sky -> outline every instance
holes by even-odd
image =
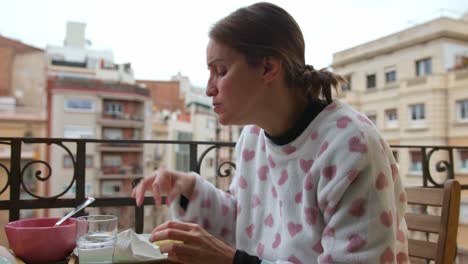
[[[115,63],[131,63],[137,79],[158,80],[168,80],[179,72],[188,77],[196,87],[205,87],[208,76],[206,61],[206,46],[208,42],[208,31],[215,22],[239,8],[258,2],[247,0],[132,0],[0,0],[0,35],[17,40],[36,47],[45,49],[47,45],[63,45],[67,20],[86,23],[86,39],[90,40],[92,49],[113,50]],[[333,53],[374,40],[441,16],[441,15],[458,18],[468,11],[468,0],[362,0],[279,0],[270,1],[286,9],[296,20],[302,29],[306,45],[306,62],[317,68],[328,67],[332,62]]]

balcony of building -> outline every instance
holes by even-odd
[[[153,222],[149,223],[152,213],[166,210],[155,206],[153,197],[146,197],[142,207],[137,207],[134,200],[130,196],[132,182],[136,183],[143,175],[144,168],[139,163],[125,162],[117,164],[112,164],[112,160],[106,162],[102,161],[100,167],[95,171],[96,179],[88,178],[86,174],[86,156],[92,154],[87,152],[91,144],[114,143],[132,143],[146,145],[183,145],[188,147],[188,169],[200,173],[201,166],[207,153],[216,149],[230,150],[236,145],[232,142],[163,141],[149,140],[128,141],[85,139],[18,138],[0,138],[0,144],[7,145],[11,148],[8,166],[0,166],[0,221],[13,221],[22,218],[21,211],[42,210],[54,210],[60,208],[73,208],[84,200],[87,192],[86,187],[95,180],[99,182],[93,193],[98,197],[88,210],[102,210],[107,213],[112,212],[113,208],[126,211],[122,218],[129,220],[121,228],[134,228],[138,233],[149,232],[154,226]],[[428,186],[440,189],[447,179],[457,179],[462,185],[462,206],[459,228],[459,255],[467,251],[462,245],[468,245],[468,217],[466,210],[468,203],[468,153],[468,147],[460,146],[430,146],[392,145],[404,183],[409,186]],[[53,194],[41,193],[39,189],[31,189],[23,183],[25,168],[31,164],[22,164],[21,159],[23,151],[21,147],[23,143],[67,146],[75,146],[72,151],[67,151],[73,162],[73,176],[68,188],[61,193]],[[221,162],[217,161],[215,166],[217,178],[224,179],[230,179],[235,169],[235,164],[231,159]],[[36,172],[32,174],[32,179],[41,182],[53,182],[54,177],[61,177],[51,172],[47,175]],[[32,160],[32,163],[48,164],[48,161],[37,160]],[[25,190],[32,194],[26,198],[21,193]],[[411,177],[406,179],[407,172],[411,172]],[[123,214],[120,210],[113,212]],[[206,149],[203,153],[198,149]],[[134,160],[142,160],[141,156]],[[77,215],[84,215],[84,211]],[[69,189],[74,188],[72,193]]]

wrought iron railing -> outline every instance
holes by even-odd
[[[6,177],[5,185],[0,187],[0,196],[9,190],[9,200],[0,200],[0,210],[9,210],[9,221],[20,219],[20,210],[33,209],[73,208],[85,200],[85,178],[87,148],[90,144],[113,143],[140,144],[160,144],[189,145],[189,167],[191,171],[199,172],[204,158],[211,150],[223,147],[234,148],[235,142],[217,142],[154,140],[113,140],[79,139],[33,138],[10,138],[0,137],[0,145],[6,145],[10,147],[9,167],[0,163],[0,177]],[[33,164],[40,164],[48,169],[47,173],[40,170],[35,171],[34,176],[37,181],[48,182],[53,172],[47,160],[33,160],[23,165],[21,163],[22,144],[43,144],[60,146],[70,157],[73,164],[73,176],[67,188],[58,194],[45,197],[39,195],[28,189],[23,179],[25,171]],[[421,185],[426,186],[441,187],[445,179],[451,179],[455,177],[454,158],[454,151],[459,150],[468,151],[468,147],[442,146],[427,146],[393,145],[392,149],[418,149],[422,156],[422,180]],[[135,213],[135,231],[139,233],[143,232],[144,216],[144,208],[135,206],[135,201],[130,197],[100,197],[90,207],[133,206]],[[217,167],[217,176],[222,177],[231,175],[230,169],[220,170],[226,165],[235,168],[235,164],[228,160],[220,163]],[[431,159],[433,154],[440,151],[445,152],[447,159],[435,161],[435,165],[433,170],[429,166],[434,163]],[[444,179],[438,181],[431,175],[431,171],[435,171],[446,174]],[[63,197],[74,185],[75,193],[73,198]],[[146,197],[143,203],[144,206],[155,205],[152,198]],[[32,199],[23,199],[20,195],[22,189],[34,198]],[[67,145],[75,145],[76,150],[74,154]],[[203,152],[199,153],[199,146],[205,146]],[[462,185],[462,189],[468,189],[468,185]],[[83,211],[77,214],[83,216]]]

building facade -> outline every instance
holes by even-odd
[[[458,19],[441,17],[387,36],[334,54],[332,66],[335,72],[345,77],[348,83],[342,86],[337,96],[368,116],[382,133],[390,145],[413,145],[468,146],[468,15]],[[409,149],[394,148],[394,154],[399,164],[400,173],[406,185],[420,185],[422,181],[422,155],[419,148]],[[468,184],[468,150],[455,150],[454,163],[456,177],[462,184]],[[468,193],[462,192],[459,239],[460,244],[468,248]],[[448,152],[438,151],[433,154],[432,160],[449,160]],[[445,179],[446,173],[438,173],[435,169],[435,164],[431,164],[431,175],[436,179]]]

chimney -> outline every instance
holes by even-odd
[[[85,34],[86,23],[72,22],[68,22],[67,24],[66,33],[66,37],[64,41],[64,46],[68,47],[85,48],[86,43]]]

